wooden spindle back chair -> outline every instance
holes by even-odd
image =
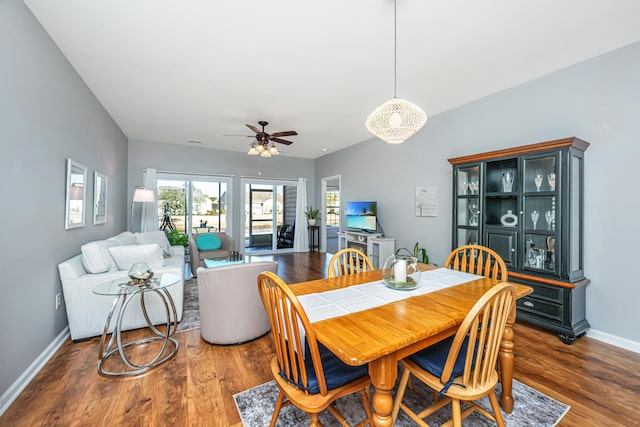
[[[354,367],[346,365],[317,341],[312,325],[298,299],[286,283],[272,272],[263,272],[258,278],[259,292],[271,323],[271,329],[276,355],[270,364],[274,378],[280,389],[270,426],[274,426],[281,408],[286,405],[292,404],[306,412],[311,420],[311,426],[318,426],[318,413],[327,408],[344,425],[348,425],[345,419],[335,407],[335,401],[339,398],[356,392],[360,394],[367,418],[357,425],[372,425],[372,413],[368,393],[370,382],[366,366]],[[325,366],[330,367],[331,377],[325,375]]]
[[[337,252],[330,260],[328,270],[328,277],[332,278],[344,275],[370,271],[374,269],[371,261],[364,253],[359,250],[352,248],[346,248]]]

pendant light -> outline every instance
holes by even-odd
[[[377,137],[386,142],[392,144],[398,144],[403,142],[420,130],[427,121],[427,116],[421,108],[406,100],[397,98],[396,94],[397,78],[397,27],[396,6],[397,0],[394,0],[394,97],[380,106],[369,115],[365,122],[366,129]]]

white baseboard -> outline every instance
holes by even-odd
[[[636,342],[631,340],[613,335],[600,331],[592,329],[589,329],[586,335],[591,338],[625,349],[633,352],[640,353],[640,342]]]
[[[0,416],[3,414],[36,375],[45,365],[70,336],[70,331],[68,325],[34,361],[20,377],[11,385],[7,391],[0,396]]]

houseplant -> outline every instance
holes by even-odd
[[[305,215],[308,220],[308,224],[311,226],[315,226],[317,221],[320,217],[319,209],[314,209],[310,206],[308,206]]]
[[[419,242],[416,242],[413,249],[413,256],[419,259],[418,260],[418,261],[425,264],[429,264],[429,258],[426,252],[426,249],[419,246]]]
[[[166,236],[171,246],[182,246],[187,247],[188,245],[188,237],[187,235],[176,230],[172,230],[168,232],[167,231]]]

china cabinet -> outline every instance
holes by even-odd
[[[535,292],[517,302],[518,319],[528,321],[557,332],[563,342],[571,344],[590,327],[585,314],[585,288],[590,281],[584,277],[583,254],[583,199],[584,153],[589,146],[588,142],[573,137],[449,159],[453,167],[453,248],[466,244],[478,244],[489,247],[501,255],[509,269],[509,281],[530,285]]]

